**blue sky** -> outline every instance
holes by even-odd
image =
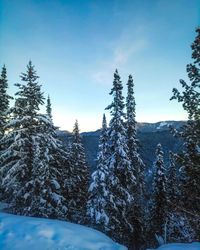
[[[195,37],[195,29],[200,23],[200,0],[114,0],[62,0],[0,0],[0,65],[6,64],[7,68],[10,88],[9,92],[13,94],[16,90],[13,84],[19,81],[19,74],[25,70],[27,62],[31,59],[36,67],[45,95],[50,94],[52,102],[54,122],[63,129],[72,130],[75,119],[79,120],[81,131],[97,130],[101,125],[102,116],[104,109],[112,101],[109,95],[113,79],[113,72],[117,67],[124,85],[124,92],[126,96],[126,84],[129,74],[132,74],[135,82],[135,89],[137,120],[145,122],[154,122],[162,120],[179,120],[188,118],[180,105],[174,101],[169,101],[173,87],[179,87],[179,78],[187,79],[185,69],[187,63],[191,62],[191,52],[190,45]]]

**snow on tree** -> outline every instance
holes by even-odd
[[[128,88],[126,102],[127,116],[127,120],[126,124],[127,132],[126,131],[128,150],[128,155],[131,162],[132,170],[134,175],[136,179],[135,185],[133,185],[133,191],[134,200],[133,205],[130,212],[131,219],[134,230],[132,238],[133,242],[137,250],[138,244],[140,245],[143,240],[143,230],[144,224],[143,211],[144,203],[143,205],[144,197],[144,164],[138,152],[138,142],[136,132],[136,125],[135,114],[136,116],[135,106],[136,106],[134,94],[134,86],[133,79],[131,75],[129,75],[128,83],[127,84]]]
[[[108,133],[106,118],[105,114],[104,113],[103,118],[101,133],[99,141],[98,153],[97,158],[97,168],[92,175],[92,181],[89,188],[89,199],[87,207],[88,213],[87,211],[88,216],[90,219],[90,223],[94,226],[103,231],[104,227],[104,225],[108,225],[109,219],[106,213],[106,200],[108,200],[108,197],[107,184],[109,180],[109,176],[107,164],[108,156]]]
[[[52,112],[51,103],[50,96],[48,95],[46,108],[46,112],[48,116],[52,119]]]
[[[181,167],[180,169],[183,176],[181,188],[182,194],[182,205],[183,211],[191,221],[191,222],[196,233],[195,239],[200,240],[200,220],[199,216],[200,212],[200,169],[200,91],[199,93],[200,85],[200,28],[196,28],[197,35],[191,47],[192,49],[192,55],[193,63],[187,64],[187,71],[190,84],[183,80],[179,80],[184,91],[181,92],[177,89],[173,88],[173,95],[171,100],[176,99],[177,101],[182,103],[183,108],[188,114],[188,119],[187,124],[183,127],[181,132],[176,132],[175,130],[175,135],[183,139],[184,144],[184,148],[182,152],[177,155],[177,162]]]
[[[131,162],[128,155],[128,149],[126,137],[126,130],[124,122],[125,115],[124,110],[125,105],[123,100],[122,91],[123,87],[117,70],[115,70],[114,77],[113,86],[110,93],[113,97],[113,101],[106,109],[110,110],[111,117],[110,124],[108,131],[109,147],[109,155],[107,165],[109,172],[108,180],[107,185],[107,193],[106,207],[105,212],[109,219],[108,223],[105,224],[104,228],[112,237],[120,242],[127,242],[129,234],[133,232],[133,228],[128,220],[128,215],[129,209],[133,202],[134,198],[132,192],[132,187],[135,183],[136,180],[132,169]]]
[[[180,177],[178,176],[179,172],[177,172],[177,167],[175,161],[175,156],[170,150],[169,155],[169,164],[167,174],[167,183],[166,187],[167,201],[168,206],[167,207],[167,218],[165,228],[165,232],[166,242],[191,242],[191,241],[194,236],[194,232],[187,218],[180,210],[180,202],[179,202],[181,197],[180,186]]]
[[[0,157],[1,166],[1,173],[3,178],[2,182],[2,186],[6,194],[5,200],[10,203],[10,210],[15,213],[34,216],[53,217],[62,217],[64,212],[66,212],[64,199],[61,195],[61,183],[60,179],[61,175],[59,160],[60,160],[57,153],[62,151],[58,150],[59,145],[54,135],[55,130],[50,119],[46,116],[39,114],[39,106],[45,102],[41,88],[37,81],[38,77],[33,65],[30,61],[27,67],[27,72],[21,75],[22,84],[15,84],[20,89],[16,94],[15,106],[12,111],[12,118],[6,126],[8,133],[4,135],[2,140],[3,146],[3,151]]]
[[[29,206],[32,210],[27,212],[27,215],[31,215],[43,217],[66,219],[68,211],[68,197],[65,195],[68,190],[65,190],[65,186],[64,183],[69,180],[71,167],[68,153],[65,151],[61,142],[58,138],[56,132],[57,128],[53,125],[52,121],[48,116],[44,115],[40,115],[41,122],[41,127],[33,146],[36,152],[38,149],[38,154],[41,157],[35,157],[34,162],[37,167],[33,168],[32,174],[32,178],[34,179],[33,185],[34,186],[30,185],[30,189],[27,198],[30,197],[31,199],[31,203]],[[39,137],[38,146],[37,143],[37,138]]]
[[[7,94],[8,84],[6,68],[4,64],[0,77],[0,156],[3,151],[3,146],[1,140],[3,136],[5,133],[5,128],[7,121],[8,123],[9,107],[9,102],[12,97]],[[1,185],[0,188],[0,194],[1,200],[5,194],[4,193],[2,190]],[[0,182],[2,181],[2,177],[0,173]],[[1,163],[0,166],[1,167],[2,167]]]
[[[7,200],[11,201],[14,210],[17,210],[23,207],[25,201],[22,197],[22,192],[24,192],[27,182],[30,180],[34,156],[34,152],[32,146],[31,137],[37,127],[37,120],[34,119],[39,109],[39,105],[43,103],[43,96],[40,90],[40,85],[37,84],[38,77],[30,61],[27,69],[27,73],[21,75],[21,80],[27,83],[25,84],[15,84],[20,89],[16,94],[17,98],[15,102],[15,106],[12,110],[12,116],[9,122],[6,127],[9,132],[5,134],[2,140],[3,150],[0,161],[2,165],[1,170],[1,174],[3,178],[2,185],[7,195]]]
[[[156,150],[156,160],[154,164],[154,170],[153,189],[150,213],[150,230],[149,235],[151,239],[155,238],[156,237],[164,237],[164,228],[167,221],[167,213],[168,209],[166,189],[166,171],[164,163],[163,158],[164,153],[163,153],[161,144],[158,144]]]
[[[7,94],[8,86],[7,73],[5,65],[4,65],[1,72],[0,81],[0,138],[4,135],[5,129],[6,128],[4,128],[8,119],[8,115],[9,103],[10,99],[13,99]]]
[[[179,199],[181,194],[180,195],[179,188],[179,180],[177,174],[177,170],[175,162],[175,156],[170,150],[169,155],[169,164],[167,176],[167,183],[166,188],[168,205],[169,209],[170,209],[174,210]]]
[[[81,137],[80,135],[78,121],[76,120],[73,131],[73,140],[71,145],[70,156],[70,162],[72,167],[71,178],[71,186],[70,188],[71,190],[69,194],[69,201],[70,199],[69,206],[69,219],[74,222],[79,223],[85,223],[86,219],[87,207],[88,194],[89,182],[89,170],[86,162],[85,151],[81,141]]]

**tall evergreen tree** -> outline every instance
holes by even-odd
[[[164,164],[162,147],[161,144],[158,144],[156,150],[156,160],[154,164],[154,170],[153,191],[152,196],[151,213],[150,234],[150,236],[152,239],[156,237],[164,237],[164,228],[167,221],[167,208],[168,204],[167,204],[166,183],[166,170]]]
[[[90,185],[89,192],[88,211],[88,215],[90,219],[92,225],[96,227],[101,230],[105,229],[104,228],[104,225],[107,225],[108,221],[108,217],[106,213],[106,200],[108,199],[107,184],[109,180],[108,177],[109,177],[107,164],[108,158],[108,133],[106,118],[105,114],[104,113],[103,118],[101,133],[99,141],[99,144],[97,160],[97,168],[92,175],[92,182]]]
[[[144,218],[143,217],[143,211],[144,203],[143,205],[144,197],[144,164],[138,152],[138,144],[136,132],[135,107],[134,86],[133,79],[131,75],[129,75],[128,83],[127,84],[128,88],[126,101],[127,115],[127,139],[128,151],[128,155],[130,159],[133,172],[136,179],[135,185],[133,185],[133,191],[134,201],[132,209],[130,213],[132,223],[134,230],[132,239],[136,249],[139,249],[139,247],[142,243],[143,239],[142,238],[144,234],[143,229]]]
[[[7,93],[8,86],[7,73],[5,65],[4,64],[0,77],[0,155],[1,155],[3,151],[3,147],[1,139],[5,133],[5,128],[7,121],[8,123],[9,107],[9,103],[10,99],[13,99]],[[1,200],[5,194],[4,193],[0,184],[0,198]],[[2,175],[0,173],[0,182],[1,184],[2,179]],[[2,165],[0,162],[0,167],[1,169]]]
[[[5,65],[4,65],[1,72],[0,81],[0,139],[4,134],[5,130],[4,128],[6,124],[8,117],[9,102],[11,98],[12,97],[7,94],[8,86],[7,73]]]
[[[128,211],[134,199],[132,193],[132,186],[135,182],[135,177],[133,173],[132,167],[128,155],[128,148],[126,138],[126,131],[124,121],[125,116],[124,109],[125,105],[124,102],[124,98],[122,95],[122,91],[123,87],[117,70],[115,70],[114,77],[113,86],[110,93],[113,97],[113,101],[106,109],[110,110],[111,117],[110,126],[108,131],[109,145],[109,157],[107,163],[108,168],[109,172],[109,180],[107,184],[108,198],[106,208],[106,213],[109,219],[108,223],[105,227],[105,230],[115,239],[123,243],[127,243],[128,239],[128,235],[134,230],[128,220]]]
[[[167,204],[168,202],[167,211],[167,216],[166,231],[165,233],[167,242],[191,242],[193,238],[195,235],[194,231],[191,226],[189,221],[180,208],[181,204],[180,202],[181,198],[180,182],[177,173],[177,169],[175,160],[175,156],[170,150],[169,155],[169,164],[167,178],[167,184],[166,188],[167,194]]]
[[[12,118],[6,127],[9,132],[5,134],[2,140],[3,144],[3,152],[0,157],[0,161],[2,165],[1,172],[3,179],[2,186],[6,194],[5,200],[10,203],[10,210],[15,213],[27,215],[50,217],[60,217],[65,207],[64,200],[61,196],[60,181],[61,172],[60,171],[60,166],[55,163],[59,161],[57,151],[58,143],[53,135],[54,129],[51,121],[45,116],[39,115],[39,106],[44,103],[43,93],[41,91],[41,86],[37,83],[38,77],[33,65],[30,61],[27,67],[27,72],[21,75],[21,79],[24,84],[15,84],[20,89],[16,94],[16,98],[15,105],[13,109]]]
[[[30,199],[30,206],[29,204],[30,211],[25,210],[27,215],[44,217],[57,218],[63,219],[67,218],[68,208],[68,204],[69,200],[65,195],[68,190],[66,190],[65,183],[70,177],[70,165],[68,153],[65,151],[61,142],[58,138],[56,131],[58,129],[53,125],[52,118],[51,120],[47,114],[47,116],[41,115],[37,117],[40,119],[40,131],[37,132],[36,138],[33,144],[34,151],[37,153],[34,159],[32,174],[31,176],[33,180],[29,186],[29,191],[26,197]]]
[[[7,197],[12,204],[14,210],[16,210],[23,207],[25,201],[22,197],[22,192],[24,192],[27,182],[30,180],[33,163],[34,155],[32,144],[32,134],[34,134],[34,130],[36,130],[37,124],[36,120],[34,119],[39,109],[39,105],[43,103],[43,95],[37,82],[38,77],[30,61],[27,67],[27,73],[21,74],[21,80],[27,84],[15,84],[20,89],[16,94],[17,98],[15,102],[15,106],[13,109],[12,118],[5,128],[9,130],[9,133],[4,136],[2,140],[3,150],[0,161],[2,165],[1,172],[3,179],[2,185],[5,191],[9,195]]]
[[[52,119],[52,112],[51,103],[50,96],[48,95],[46,108],[46,112],[48,116]]]
[[[69,214],[69,219],[75,222],[80,223],[85,223],[87,210],[88,191],[89,185],[89,170],[86,162],[85,151],[81,141],[81,137],[80,135],[78,121],[76,121],[74,126],[73,133],[73,143],[72,141],[70,156],[71,164],[73,168],[71,175],[72,175],[72,179],[71,181],[72,183],[70,195]]]
[[[178,196],[180,196],[180,193],[178,193],[179,187],[179,181],[177,177],[177,171],[175,163],[175,157],[174,155],[170,150],[169,155],[169,164],[167,178],[167,184],[166,189],[167,193],[168,207],[171,207],[172,210],[174,210],[176,205],[178,201]]]
[[[175,99],[182,103],[183,108],[188,114],[188,120],[187,124],[183,127],[181,133],[175,132],[176,136],[178,136],[183,139],[184,145],[184,149],[181,153],[177,155],[177,161],[180,166],[181,164],[181,171],[184,176],[181,187],[182,193],[182,206],[187,213],[188,218],[190,218],[193,224],[194,229],[196,233],[195,239],[200,241],[200,221],[199,217],[200,211],[200,168],[200,91],[199,93],[200,85],[200,28],[196,28],[197,35],[191,47],[192,49],[192,55],[193,63],[187,64],[187,70],[188,76],[190,83],[186,83],[184,80],[180,80],[183,91],[181,92],[177,89],[173,88],[173,95],[171,99]]]

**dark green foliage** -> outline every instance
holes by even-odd
[[[128,149],[126,137],[126,131],[124,123],[125,114],[124,111],[124,98],[122,95],[122,91],[123,87],[117,70],[115,70],[114,77],[113,86],[110,93],[113,97],[112,103],[106,108],[110,110],[111,118],[110,125],[108,130],[109,150],[109,155],[107,165],[109,172],[109,181],[107,185],[108,197],[111,197],[107,200],[106,213],[109,219],[106,229],[111,237],[120,242],[127,244],[129,235],[133,230],[131,223],[130,224],[128,213],[134,199],[132,191],[133,191],[133,186],[135,183],[135,179],[132,168],[131,163],[128,156]]]
[[[22,74],[21,77],[23,84],[15,84],[20,89],[16,94],[15,106],[12,110],[12,115],[10,120],[6,126],[8,133],[4,135],[2,141],[3,149],[0,157],[2,181],[1,185],[5,193],[4,200],[10,204],[9,210],[15,213],[24,215],[35,216],[59,218],[64,218],[67,210],[65,200],[62,195],[62,167],[67,165],[67,157],[56,135],[56,129],[53,125],[51,119],[47,116],[39,114],[39,108],[44,99],[41,91],[41,87],[37,81],[38,77],[33,65],[30,61],[27,67],[27,72]]]
[[[177,168],[175,162],[175,156],[170,150],[169,155],[169,165],[167,173],[167,184],[166,188],[167,194],[168,208],[170,212],[174,211],[176,206],[178,203],[178,198],[180,198],[181,194],[179,190],[180,183],[179,182],[180,176],[178,176]]]
[[[76,121],[74,126],[73,133],[73,141],[71,145],[70,156],[70,162],[72,167],[71,176],[71,181],[70,179],[71,184],[71,186],[69,182],[70,187],[69,198],[70,202],[69,203],[69,218],[70,220],[75,222],[84,224],[86,220],[87,201],[88,199],[89,177],[89,170],[86,161],[84,149],[81,141],[81,137],[79,131],[78,121]]]
[[[141,246],[143,242],[144,232],[144,188],[144,164],[138,152],[138,142],[136,132],[135,108],[134,89],[133,91],[134,85],[133,80],[130,74],[127,85],[128,87],[126,103],[127,113],[126,130],[126,134],[128,150],[128,154],[131,164],[132,170],[136,180],[132,188],[132,192],[134,199],[134,201],[129,214],[131,223],[133,227],[133,234],[129,236],[132,240],[131,245],[137,249]]]
[[[109,219],[106,212],[107,200],[109,199],[107,190],[107,186],[109,181],[109,173],[107,165],[108,158],[109,154],[108,149],[109,149],[108,145],[108,141],[107,124],[105,115],[104,113],[103,119],[101,133],[99,140],[99,144],[97,160],[97,170],[93,172],[92,177],[92,182],[90,186],[89,191],[88,211],[88,215],[90,219],[91,224],[95,227],[102,231],[105,231],[105,227],[107,226]]]
[[[192,49],[192,55],[193,63],[187,64],[187,69],[188,77],[191,83],[187,83],[183,80],[179,80],[184,91],[180,92],[178,89],[173,89],[173,95],[171,99],[175,99],[182,103],[183,108],[188,114],[188,121],[186,125],[182,129],[181,133],[175,133],[175,135],[179,137],[183,140],[184,144],[184,150],[177,157],[177,162],[181,167],[181,171],[183,175],[182,183],[181,187],[182,193],[182,206],[187,212],[196,233],[196,239],[200,239],[200,223],[196,218],[200,213],[200,148],[200,91],[199,93],[200,85],[200,28],[196,28],[197,35],[191,47]]]
[[[51,101],[49,95],[48,95],[46,108],[46,112],[49,117],[50,117],[51,120],[52,118],[52,114]]]
[[[164,238],[164,228],[167,221],[167,216],[168,206],[167,202],[166,183],[166,170],[164,165],[163,156],[162,146],[158,143],[156,150],[156,160],[154,164],[154,171],[153,188],[151,204],[150,213],[150,228],[149,235],[153,245],[155,246],[156,242],[155,240],[157,236]]]
[[[0,140],[3,135],[4,135],[5,131],[5,126],[8,119],[8,115],[9,103],[10,99],[12,99],[12,97],[7,94],[8,86],[7,73],[5,65],[4,65],[1,72],[0,81]]]

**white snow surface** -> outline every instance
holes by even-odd
[[[127,250],[127,248],[116,243],[104,234],[88,227],[62,221],[38,218],[29,217],[13,215],[0,212],[0,249],[3,250],[59,250]]]
[[[200,250],[200,243],[195,242],[193,243],[187,243],[189,244],[183,243],[173,243],[160,246],[157,250]]]

